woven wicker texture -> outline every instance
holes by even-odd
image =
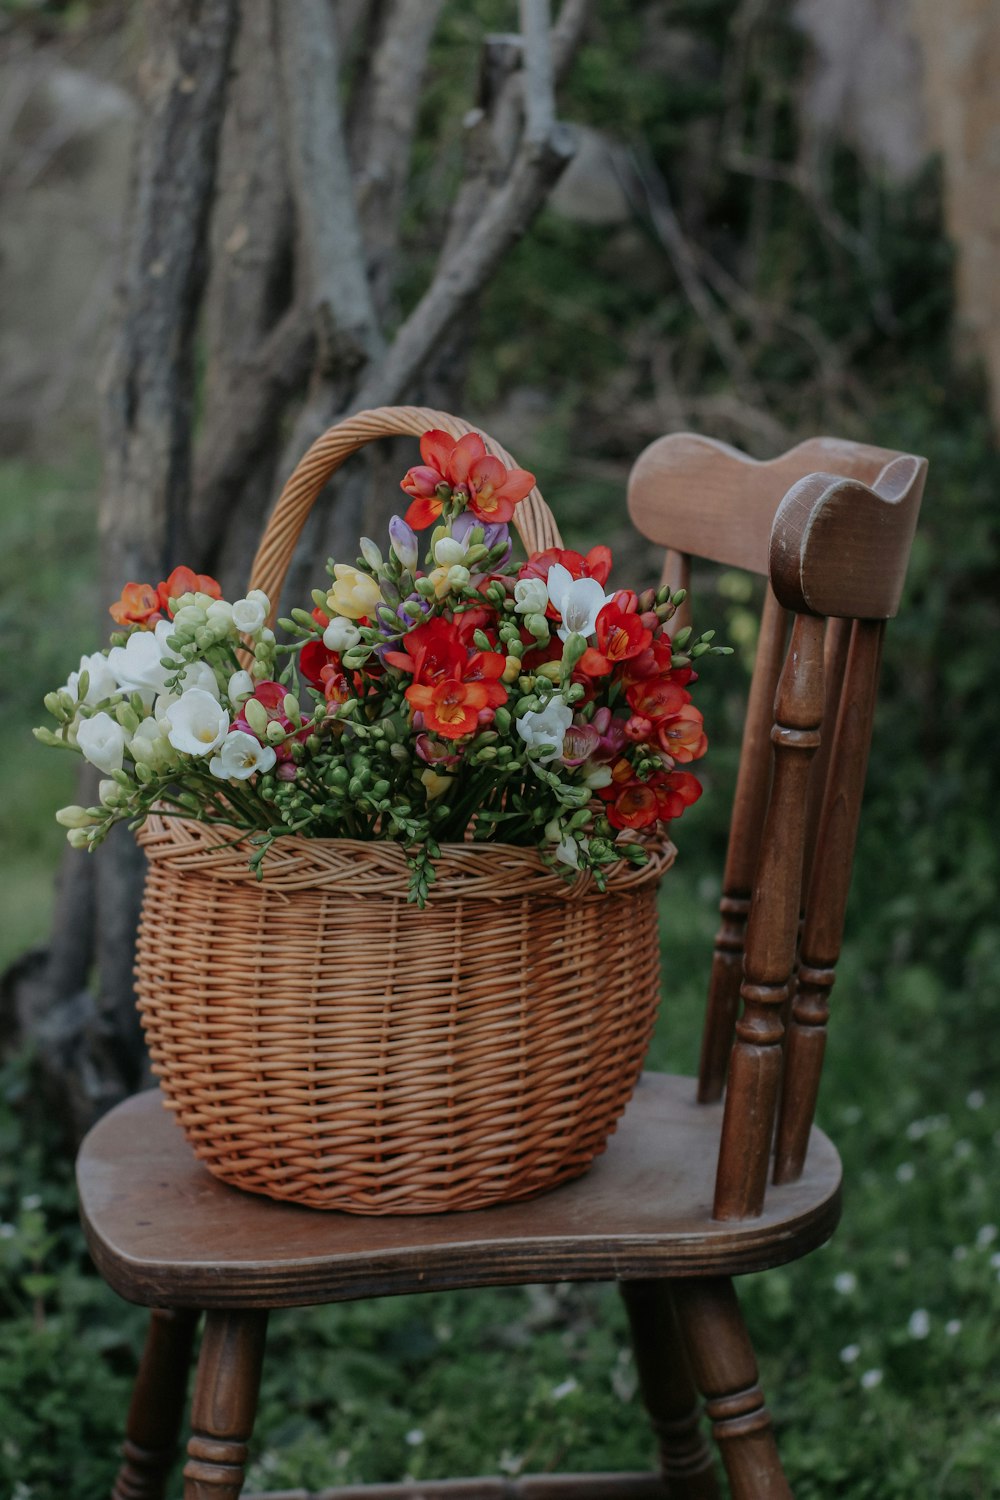
[[[243,846],[218,847],[218,829],[154,817],[140,833],[150,864],[136,960],[139,1002],[153,1063],[167,1098],[198,1155],[218,1177],[246,1189],[321,1207],[368,1213],[435,1212],[525,1197],[581,1173],[601,1150],[634,1089],[655,1018],[660,987],[655,885],[674,855],[670,844],[655,846],[648,866],[614,868],[605,896],[585,876],[569,887],[527,848],[447,846],[425,911],[406,903],[403,852],[393,844],[291,838],[268,854],[263,884],[250,875]]]
[[[200,1158],[215,1175],[241,1188],[318,1207],[373,1214],[469,1209],[528,1196],[582,1173],[601,1150],[635,1087],[654,1022],[660,988],[655,886],[675,854],[668,841],[653,846],[647,866],[614,866],[606,895],[583,873],[570,885],[527,848],[469,844],[444,848],[425,911],[407,903],[404,853],[396,844],[284,837],[268,850],[262,884],[247,870],[248,847],[221,843],[219,828],[154,816],[139,833],[149,861],[136,967],[139,1005],[153,1063],[168,1102]],[[387,408],[355,415],[318,438],[291,477],[267,525],[249,586],[265,589],[275,606],[305,518],[329,478],[351,453],[376,437],[440,428],[456,436],[476,429],[444,413],[417,408]],[[517,527],[529,551],[560,544],[554,520],[536,488],[516,509]],[[506,451],[483,433],[487,449],[511,464]]]

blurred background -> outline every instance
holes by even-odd
[[[106,605],[128,577],[157,579],[184,560],[240,592],[262,519],[307,439],[342,409],[408,399],[454,409],[491,432],[535,473],[570,543],[610,542],[622,582],[651,579],[659,565],[629,538],[623,491],[631,461],[661,432],[690,428],[765,458],[820,432],[927,455],[931,469],[907,592],[889,642],[820,1119],[842,1147],[849,1184],[843,1224],[824,1252],[742,1287],[791,1483],[798,1497],[994,1497],[1000,1490],[1000,1159],[997,672],[1000,373],[1000,12],[991,0],[569,0],[554,33],[559,118],[578,128],[576,155],[532,167],[525,153],[517,5],[496,0],[299,0],[280,17],[272,0],[0,0],[0,741],[4,790],[0,808],[0,1493],[20,1499],[107,1494],[143,1324],[91,1272],[72,1206],[72,1146],[89,1119],[144,1077],[128,989],[136,868],[126,847],[65,861],[54,809],[77,799],[76,765],[32,742],[43,696],[107,637]],[[646,1465],[651,1451],[614,1291],[567,1286],[406,1299],[275,1317],[254,1455],[257,1488],[465,1473]],[[756,601],[745,578],[696,579],[696,625],[714,624],[737,651],[705,672],[706,795],[677,831],[681,860],[664,887],[664,1010],[652,1061],[677,1072],[694,1068]],[[360,462],[309,534],[296,593],[321,581],[328,551],[351,557],[359,530],[379,536],[410,452]],[[465,301],[441,312],[442,287],[456,266],[469,274]]]

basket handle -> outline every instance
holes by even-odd
[[[419,407],[383,407],[357,413],[332,426],[313,443],[290,476],[268,520],[252,566],[248,589],[261,589],[272,602],[271,625],[297,540],[315,501],[325,484],[350,455],[379,436],[420,435],[430,429],[440,429],[455,437],[479,431],[488,451],[509,466],[514,463],[507,451],[486,433],[447,413]],[[562,544],[557,525],[537,486],[515,509],[514,526],[529,553]]]

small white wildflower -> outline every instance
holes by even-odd
[[[857,1278],[854,1272],[844,1271],[837,1274],[833,1280],[833,1288],[839,1295],[846,1296],[850,1295],[857,1289]]]
[[[550,1393],[551,1399],[555,1401],[559,1401],[572,1394],[578,1389],[578,1383],[574,1377],[569,1377],[553,1388]]]
[[[422,1429],[414,1428],[405,1433],[405,1442],[410,1446],[415,1447],[421,1445],[425,1440],[425,1435]]]
[[[849,1364],[853,1363],[859,1358],[861,1351],[860,1345],[856,1344],[850,1344],[841,1349],[839,1356],[840,1360],[845,1364]]]
[[[860,1382],[863,1389],[868,1390],[872,1390],[878,1387],[883,1381],[883,1373],[881,1369],[877,1368],[872,1368],[867,1370],[862,1374]]]
[[[984,1106],[986,1101],[984,1091],[977,1089],[970,1091],[966,1098],[966,1104],[969,1109],[975,1111],[981,1110]]]
[[[986,1248],[996,1240],[998,1232],[997,1225],[989,1223],[980,1227],[976,1235],[976,1244],[977,1248]]]
[[[915,1168],[912,1162],[904,1162],[897,1167],[895,1175],[898,1182],[905,1184],[913,1181],[915,1176]]]
[[[944,1326],[945,1333],[950,1337],[955,1337],[962,1330],[962,1321],[956,1318],[948,1320]]]
[[[924,1308],[914,1310],[908,1321],[907,1330],[911,1338],[918,1340],[926,1339],[930,1332],[930,1315]]]
[[[21,1202],[22,1209],[28,1211],[33,1211],[41,1207],[42,1201],[41,1195],[37,1193],[33,1193],[22,1197]]]
[[[0,1224],[0,1239],[10,1239],[14,1237],[16,1233],[16,1227],[12,1223],[4,1222]]]

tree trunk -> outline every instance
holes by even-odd
[[[127,580],[158,582],[180,561],[220,577],[227,598],[242,592],[265,512],[299,454],[339,412],[418,397],[457,321],[466,316],[506,252],[532,220],[573,152],[573,134],[555,119],[553,86],[572,58],[584,25],[587,0],[567,0],[550,35],[547,0],[521,0],[523,39],[505,39],[498,73],[495,42],[487,43],[483,91],[468,134],[465,174],[427,291],[390,338],[408,178],[422,76],[443,0],[371,0],[347,6],[327,0],[145,0],[146,56],[141,69],[143,108],[117,336],[105,386],[105,475],[100,512],[103,595],[113,600]],[[0,1047],[34,1037],[53,1098],[73,1135],[144,1077],[143,1049],[132,996],[133,945],[142,885],[141,856],[125,829],[94,855],[67,855],[50,946],[11,968],[0,996]],[[338,493],[337,507],[315,522],[309,561],[292,580],[305,599],[328,549],[353,559],[368,500],[364,476],[356,473]],[[80,802],[93,802],[95,778],[87,767]],[[526,38],[532,38],[530,68],[523,65]]]

